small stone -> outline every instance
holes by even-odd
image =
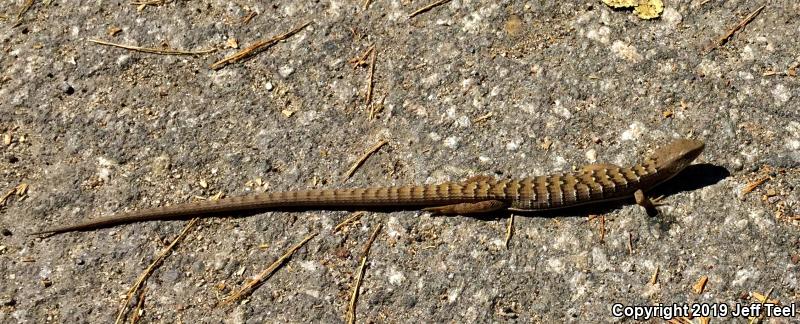
[[[225,47],[228,48],[232,48],[236,49],[239,48],[238,41],[236,38],[229,38],[226,42]]]
[[[61,89],[65,94],[70,95],[74,94],[75,90],[70,84],[66,83],[64,83],[63,85],[62,83]]]
[[[170,283],[174,282],[180,277],[178,271],[171,270],[165,272],[161,275],[161,279],[166,283]]]
[[[734,158],[730,163],[730,167],[735,171],[740,171],[744,169],[744,162],[739,158]]]
[[[540,144],[541,149],[545,150],[549,150],[553,143],[549,138],[550,137],[545,137],[545,138]]]
[[[456,118],[456,123],[458,126],[466,128],[471,126],[471,120],[466,116],[462,116],[457,119]]]
[[[246,267],[241,267],[240,269],[236,271],[234,275],[238,277],[241,277],[244,273],[246,271]]]
[[[515,36],[519,35],[522,28],[523,23],[519,16],[515,15],[510,15],[506,21],[504,25],[504,31],[510,36]]]
[[[0,305],[5,306],[12,306],[16,305],[16,301],[13,297],[7,296],[2,296],[4,297],[0,297]]]
[[[205,267],[204,263],[200,261],[197,261],[193,263],[191,267],[192,271],[193,272],[197,273],[201,273],[204,271]]]
[[[446,138],[444,142],[445,146],[452,149],[455,149],[459,147],[460,138],[458,137],[452,136],[447,138]]]
[[[151,169],[154,174],[161,176],[167,175],[170,168],[171,164],[169,156],[165,155],[162,155],[157,157],[152,161],[151,165]]]
[[[772,93],[775,99],[775,103],[777,106],[781,106],[789,101],[793,95],[790,87],[786,87],[786,86],[782,84],[778,84],[772,91]]]
[[[107,32],[108,36],[113,37],[117,35],[118,33],[122,31],[122,29],[118,27],[114,26],[107,28]]]
[[[295,70],[293,67],[286,65],[281,67],[280,67],[278,72],[281,77],[286,78],[292,74]]]
[[[679,11],[673,8],[665,8],[662,15],[663,20],[669,25],[674,26],[676,26],[681,23],[681,22],[683,18]]]
[[[588,161],[593,163],[597,161],[597,151],[594,149],[589,149],[585,154],[585,156]]]
[[[506,148],[507,151],[515,151],[519,149],[522,143],[522,140],[520,139],[516,139],[507,143],[505,148]]]
[[[117,58],[116,63],[119,67],[123,68],[127,68],[130,65],[131,61],[131,55],[126,55],[128,54],[124,55],[121,55]]]
[[[274,88],[274,84],[273,86],[272,82],[268,81],[265,86],[265,89],[268,91],[272,91]]]

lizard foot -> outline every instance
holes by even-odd
[[[663,195],[659,195],[661,196],[655,197],[650,199],[652,205],[656,207],[658,207],[668,205],[668,203],[664,201],[665,196]]]
[[[656,216],[660,213],[656,207],[658,206],[662,206],[666,204],[663,200],[664,196],[661,196],[651,199],[647,197],[642,190],[637,190],[634,194],[635,201],[638,205],[643,207],[649,216]]]

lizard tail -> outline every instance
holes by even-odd
[[[48,229],[34,233],[30,235],[55,234],[74,231],[84,231],[130,223],[157,220],[169,220],[182,219],[192,216],[211,216],[223,213],[262,210],[275,210],[297,208],[312,208],[342,210],[365,207],[370,208],[431,207],[482,200],[486,199],[485,195],[475,195],[474,192],[467,194],[461,184],[447,183],[438,185],[337,189],[328,189],[276,192],[178,204],[135,211],[94,219],[81,223]]]

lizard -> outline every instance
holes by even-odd
[[[158,220],[172,220],[198,216],[211,216],[227,213],[250,211],[292,209],[318,209],[341,210],[380,208],[416,208],[437,215],[467,215],[482,214],[505,210],[509,212],[531,212],[552,210],[618,200],[635,198],[636,203],[649,210],[655,209],[655,204],[645,196],[645,192],[652,189],[677,175],[700,155],[706,145],[702,141],[690,139],[676,139],[630,167],[622,167],[612,164],[589,164],[576,171],[512,180],[495,180],[488,177],[481,177],[463,182],[449,182],[432,185],[415,185],[363,188],[328,189],[270,192],[258,194],[225,198],[217,200],[185,203],[116,214],[75,224],[43,230],[32,234],[54,234],[76,231],[85,231],[131,223]]]

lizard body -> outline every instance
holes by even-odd
[[[642,193],[673,177],[690,164],[704,150],[704,142],[680,138],[657,150],[639,163],[629,167],[621,167],[614,165],[589,165],[578,171],[513,180],[491,180],[481,179],[459,183],[451,182],[435,185],[337,189],[320,189],[266,193],[208,201],[194,202],[134,211],[42,231],[34,234],[53,234],[74,231],[82,231],[128,223],[156,220],[180,219],[198,215],[213,215],[228,212],[297,208],[318,209],[393,208],[419,208],[437,214],[470,214],[491,212],[499,210],[520,211],[537,211],[563,208],[635,197],[640,205],[653,207]]]

